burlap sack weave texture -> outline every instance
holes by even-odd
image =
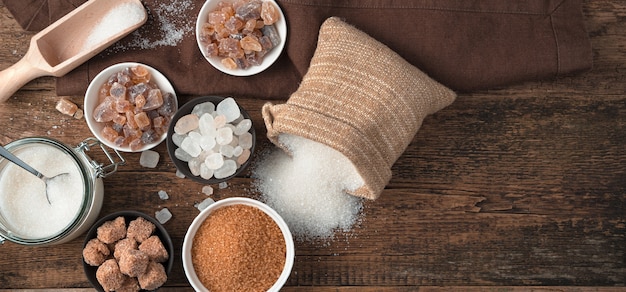
[[[354,165],[366,184],[360,188],[349,192],[354,195],[370,199],[376,199],[392,177],[391,167],[410,143],[427,115],[446,107],[454,101],[456,94],[407,62],[386,46],[354,27],[332,16],[321,25],[316,49],[309,68],[296,92],[291,95],[285,104],[274,105],[270,103],[264,105],[262,111],[269,139],[279,146],[278,137],[281,133],[293,134],[328,145],[346,156]]]

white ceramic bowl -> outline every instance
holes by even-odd
[[[265,204],[259,201],[253,199],[240,197],[234,197],[220,200],[212,204],[202,211],[192,222],[184,238],[182,249],[182,259],[184,271],[186,276],[193,288],[197,291],[208,292],[207,288],[203,286],[195,272],[192,261],[191,255],[191,251],[193,240],[197,231],[206,218],[214,211],[222,207],[241,204],[256,207],[272,218],[279,227],[283,235],[286,245],[286,254],[285,265],[278,279],[268,291],[280,291],[281,287],[285,284],[291,272],[294,263],[295,251],[293,239],[292,235],[287,225],[280,215],[274,210]]]
[[[208,62],[217,69],[227,74],[235,76],[250,76],[262,72],[273,64],[279,57],[285,45],[287,37],[287,27],[285,17],[279,5],[273,0],[264,0],[262,1],[272,2],[278,9],[281,18],[274,24],[281,38],[279,45],[271,49],[265,57],[260,65],[256,66],[251,66],[246,69],[230,69],[221,64],[221,57],[210,57],[206,55],[206,51],[200,39],[200,32],[203,24],[207,22],[209,12],[214,11],[220,1],[234,2],[234,0],[207,0],[203,5],[198,15],[196,22],[196,38],[198,46],[203,55]]]
[[[175,106],[178,110],[178,101],[173,86],[165,76],[157,70],[147,65],[134,62],[117,63],[109,67],[100,72],[91,82],[88,87],[85,95],[84,104],[84,116],[89,128],[95,137],[110,148],[125,152],[139,152],[153,148],[165,140],[167,135],[165,132],[156,142],[146,145],[136,150],[132,150],[129,146],[121,147],[104,138],[101,132],[106,124],[95,121],[93,117],[93,112],[98,104],[98,92],[100,88],[109,78],[113,74],[129,67],[133,67],[140,65],[146,68],[151,75],[151,81],[155,82],[164,94],[169,93],[174,94]]]

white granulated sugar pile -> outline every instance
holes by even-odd
[[[195,26],[194,19],[191,12],[194,8],[194,2],[191,0],[171,0],[160,3],[154,3],[154,6],[148,8],[148,21],[142,27],[130,34],[130,37],[123,41],[119,42],[110,49],[114,52],[130,49],[152,49],[163,46],[175,46],[179,44],[187,34],[193,32]]]
[[[277,211],[287,223],[295,237],[300,240],[325,240],[333,238],[336,231],[348,232],[358,220],[362,209],[363,199],[347,194],[345,190],[355,190],[363,185],[363,181],[353,165],[346,157],[337,151],[325,145],[297,136],[285,134],[281,134],[278,139],[292,152],[292,158],[283,151],[277,148],[261,158],[253,170],[257,190],[261,193],[261,200]]]

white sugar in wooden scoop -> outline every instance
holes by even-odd
[[[132,3],[124,3],[113,8],[105,14],[92,29],[83,45],[83,50],[88,50],[104,42],[113,37],[121,31],[123,31],[143,21],[145,17],[145,10],[143,6]]]
[[[147,22],[147,13],[140,0],[90,0],[78,7],[32,37],[28,50],[22,59],[8,68],[0,71],[0,102],[7,100],[14,93],[31,80],[44,76],[52,76],[59,77],[64,75]]]

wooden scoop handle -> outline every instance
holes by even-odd
[[[8,68],[0,72],[0,102],[4,102],[23,86],[34,79],[42,76],[49,75],[50,72],[42,69],[41,66],[44,65],[44,68],[47,64],[35,48],[34,50],[32,44],[25,56],[19,61]]]

